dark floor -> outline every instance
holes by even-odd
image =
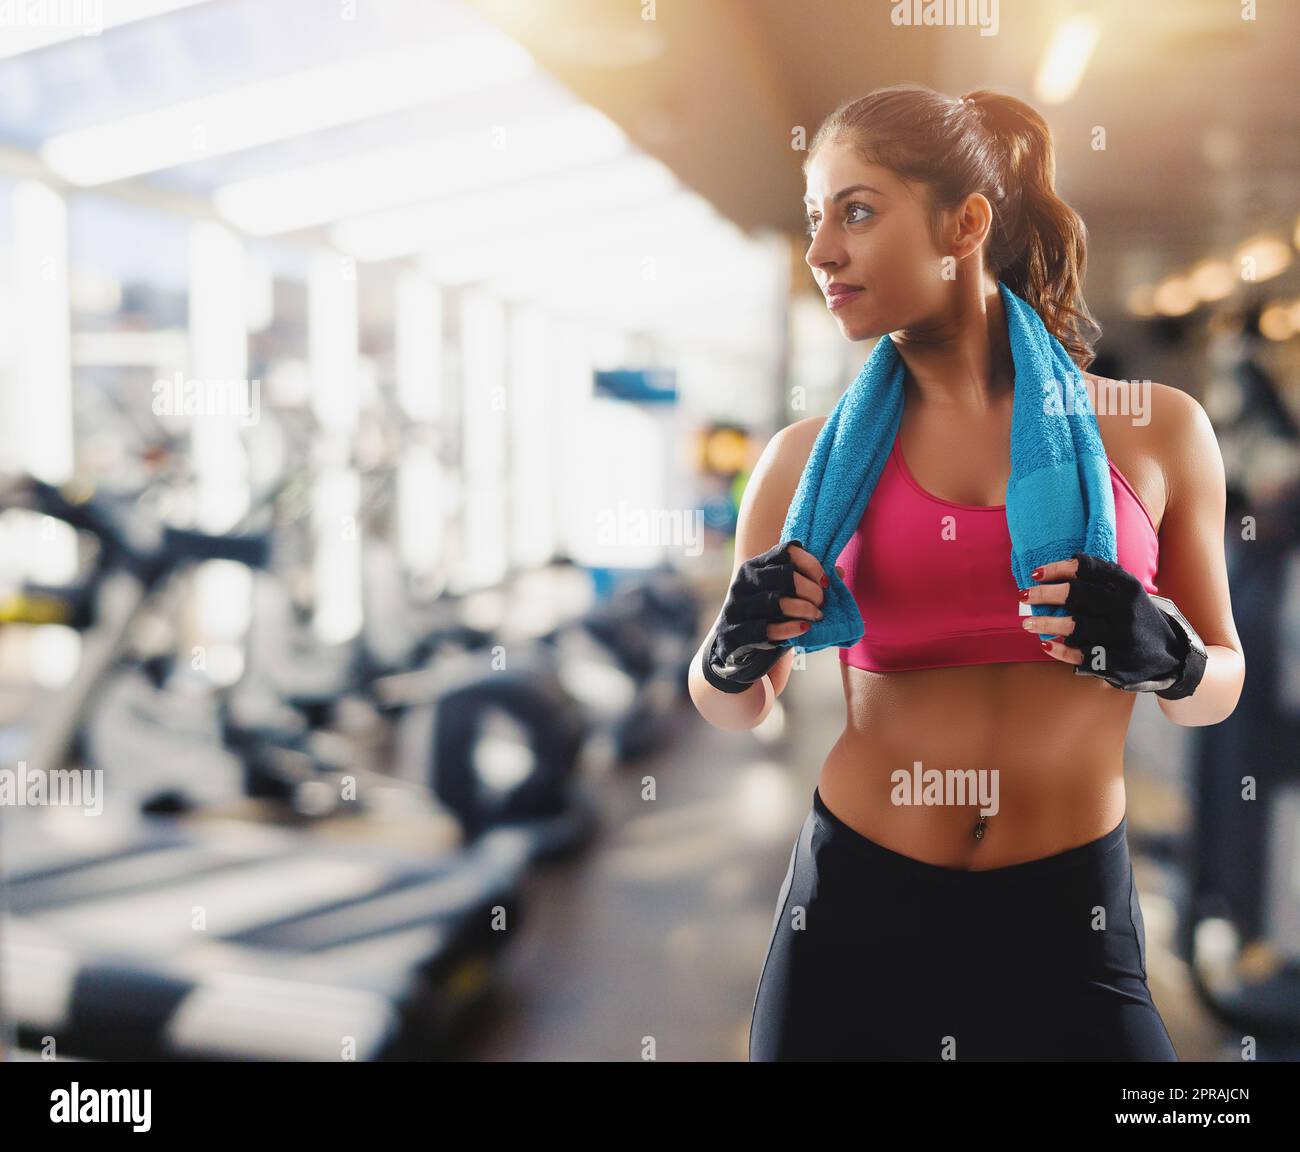
[[[813,658],[782,699],[787,717],[752,733],[725,733],[707,726],[686,702],[669,749],[635,766],[623,766],[603,783],[604,831],[589,851],[576,860],[544,869],[530,882],[531,918],[506,962],[504,992],[494,1010],[467,1042],[463,1057],[476,1060],[641,1060],[652,1047],[657,1060],[745,1060],[753,998],[779,890],[823,760],[843,725],[837,666],[832,660]],[[1150,987],[1182,1060],[1240,1059],[1238,1051],[1191,993],[1186,967],[1167,947],[1175,924],[1171,894],[1178,877],[1134,848],[1135,869],[1147,932]],[[1146,832],[1176,829],[1185,818],[1179,782],[1184,733],[1139,699],[1129,743],[1129,820],[1132,844]],[[651,785],[655,799],[641,799]]]
[[[680,716],[679,735],[668,752],[622,768],[605,783],[603,831],[589,852],[572,862],[552,866],[529,882],[531,922],[508,959],[504,984],[509,990],[492,1025],[465,1054],[474,1060],[639,1060],[648,1044],[660,1060],[744,1060],[752,1001],[779,888],[816,779],[816,760],[794,773],[752,734],[727,734],[705,725],[689,708]]]

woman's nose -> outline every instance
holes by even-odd
[[[832,243],[824,230],[818,230],[805,254],[806,263],[813,269],[831,269],[838,265],[837,254]]]

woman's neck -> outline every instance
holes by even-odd
[[[1005,401],[1014,388],[1014,364],[1007,332],[1007,320],[996,280],[989,291],[980,294],[977,285],[957,285],[949,310],[923,325],[889,334],[905,366],[905,402],[980,414]]]

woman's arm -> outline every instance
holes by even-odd
[[[787,426],[771,438],[760,457],[745,488],[738,514],[732,582],[745,559],[757,556],[778,544],[789,508],[807,460],[825,417],[814,417]],[[715,727],[730,731],[754,729],[764,720],[787,683],[795,654],[791,648],[766,674],[742,693],[726,693],[709,684],[699,669],[708,632],[691,662],[688,680],[689,695],[702,717]]]
[[[1152,404],[1167,495],[1159,532],[1159,566],[1155,581],[1161,595],[1173,600],[1204,641],[1208,658],[1204,676],[1192,695],[1179,700],[1156,699],[1163,713],[1171,722],[1183,726],[1215,725],[1230,716],[1239,700],[1245,675],[1244,655],[1232,615],[1224,545],[1226,492],[1224,463],[1213,427],[1201,404],[1185,392],[1155,383]]]

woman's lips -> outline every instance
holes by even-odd
[[[841,291],[827,296],[827,305],[830,310],[836,310],[842,307],[860,295],[863,289],[855,289],[847,291]]]

